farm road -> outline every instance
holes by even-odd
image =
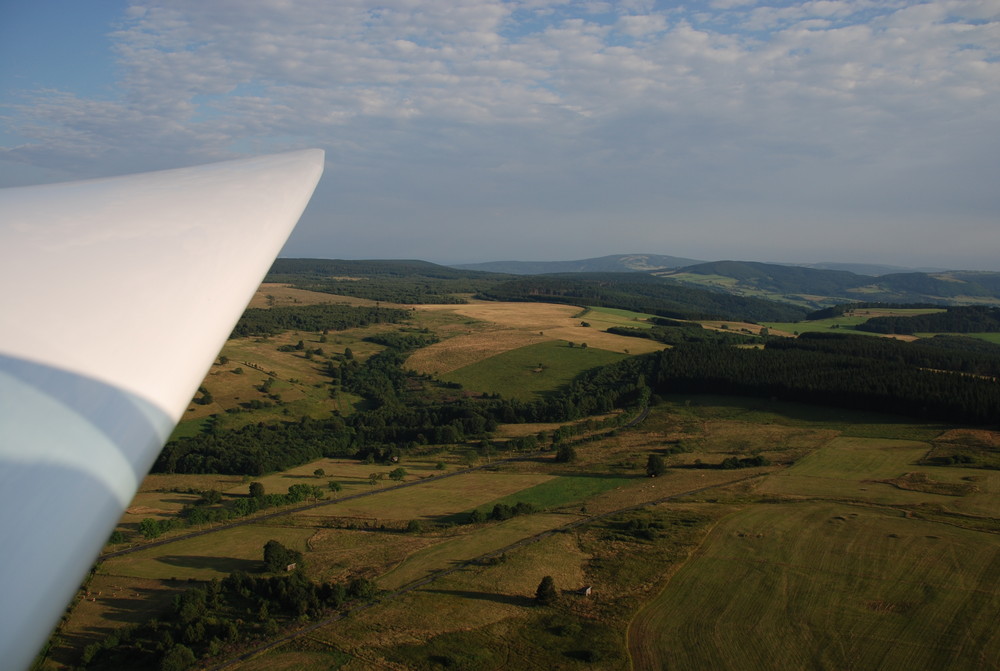
[[[98,557],[97,564],[108,559],[125,555],[237,527],[255,524],[265,520],[366,497],[380,494],[452,477],[471,472],[496,466],[497,464],[534,458],[535,457],[516,457],[493,462],[400,484],[396,486],[347,495],[331,500],[323,500],[300,506],[279,509],[275,511],[240,519],[236,521],[174,536],[103,554]]]
[[[214,666],[208,667],[205,671],[220,671],[240,662],[245,661],[293,640],[299,638],[354,614],[395,599],[447,576],[506,553],[540,541],[557,533],[561,533],[623,513],[640,509],[746,481],[765,477],[772,474],[768,472],[745,476],[740,478],[662,497],[658,499],[580,518],[559,527],[547,530],[519,540],[506,546],[467,560],[450,567],[439,570],[395,590],[383,593],[375,600],[358,605],[324,619],[319,620]]]
[[[535,459],[537,454],[495,460],[491,462],[455,471],[408,482],[388,488],[355,493],[331,500],[324,500],[292,508],[286,508],[195,531],[123,549],[101,554],[94,563],[99,564],[105,560],[217,532],[236,527],[255,524],[268,519],[304,511],[397,490],[401,488],[411,487],[497,466],[500,464]],[[641,413],[620,428],[631,428],[643,421],[649,413],[649,406],[642,408]]]

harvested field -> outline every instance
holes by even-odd
[[[647,340],[609,334],[594,328],[581,327],[581,319],[574,318],[581,312],[577,306],[535,303],[473,302],[465,305],[421,305],[416,308],[422,312],[447,312],[496,325],[496,329],[457,336],[418,351],[408,359],[407,366],[424,373],[446,373],[507,351],[533,344],[555,340],[580,343],[585,341],[589,346],[616,352],[645,353],[662,349],[664,345]]]
[[[294,288],[287,284],[275,283],[262,283],[247,306],[251,308],[285,307],[296,305],[329,304],[353,305],[358,306],[371,306],[377,303],[373,300],[306,290]],[[395,304],[383,302],[380,304],[390,307],[396,307]]]
[[[444,374],[473,364],[499,354],[526,346],[550,341],[552,338],[517,330],[497,330],[489,332],[457,336],[421,349],[408,358],[406,366],[421,373]]]

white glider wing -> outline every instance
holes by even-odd
[[[45,641],[89,569],[308,202],[323,170],[323,151],[304,151],[117,178],[0,190],[0,656],[6,669],[26,668]]]

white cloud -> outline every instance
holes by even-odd
[[[996,169],[996,126],[1000,101],[1000,2],[821,1],[775,5],[739,0],[715,0],[712,11],[659,10],[652,4],[477,0],[367,1],[151,0],[131,6],[114,38],[121,68],[120,96],[112,99],[37,90],[7,115],[21,141],[4,152],[3,160],[101,173],[145,163],[154,168],[243,153],[315,145],[327,147],[339,184],[356,184],[360,174],[376,185],[345,196],[362,216],[380,216],[378,189],[386,185],[429,208],[428,219],[456,221],[481,204],[507,203],[496,216],[563,219],[566,211],[593,218],[631,211],[636,233],[655,238],[650,227],[664,207],[717,219],[720,230],[752,206],[761,220],[791,219],[814,207],[816,216],[836,217],[849,201],[879,211],[913,212],[946,176],[964,175],[964,158],[975,155],[976,170]],[[968,197],[996,206],[996,197],[984,187]],[[900,189],[901,174],[921,180],[925,188]],[[448,202],[457,188],[472,202],[465,209]]]

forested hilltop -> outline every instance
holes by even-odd
[[[709,287],[739,295],[749,295],[792,302],[804,306],[820,307],[840,302],[861,300],[887,302],[931,302],[939,304],[1000,304],[1000,272],[949,271],[931,273],[915,272],[901,272],[874,277],[846,271],[741,261],[719,261],[694,265],[657,273],[663,277],[688,284]]]
[[[417,260],[365,260],[279,259],[275,261],[264,282],[285,283],[297,288],[332,294],[405,304],[444,304],[465,302],[460,296],[473,294],[511,277],[501,274],[457,269]]]
[[[726,319],[746,321],[795,321],[804,317],[806,312],[801,308],[757,298],[743,297],[686,286],[650,275],[630,273],[587,273],[582,274],[542,275],[516,279],[501,283],[479,293],[478,297],[491,300],[552,302],[611,307],[682,319]]]
[[[736,296],[720,292],[686,286],[642,272],[618,273],[573,273],[538,275],[526,277],[457,269],[420,261],[353,261],[310,259],[277,259],[266,278],[266,282],[285,283],[300,289],[405,304],[438,304],[463,303],[469,295],[483,300],[548,302],[610,307],[686,319],[728,319],[750,321],[793,321],[803,317],[807,311],[797,307],[758,298]]]

